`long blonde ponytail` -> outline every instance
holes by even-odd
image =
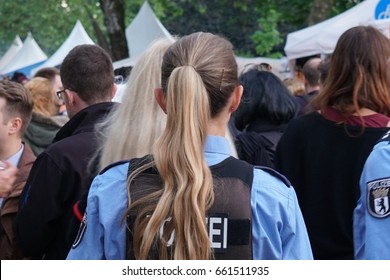
[[[157,252],[159,259],[211,259],[213,255],[205,218],[208,210],[214,202],[214,196],[212,176],[204,156],[204,149],[209,121],[214,116],[224,107],[234,88],[237,84],[237,69],[230,42],[209,33],[196,33],[179,39],[164,55],[162,70],[162,86],[166,100],[167,122],[164,132],[157,142],[153,154],[154,162],[141,166],[130,174],[128,185],[130,189],[133,180],[143,171],[152,166],[156,167],[162,180],[162,188],[136,201],[131,201],[130,195],[130,204],[127,214],[133,209],[137,207],[137,216],[134,226],[133,236],[134,252],[136,259],[146,259],[150,257],[152,251]]]

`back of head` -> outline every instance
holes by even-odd
[[[154,94],[155,88],[161,87],[161,70],[162,58],[164,53],[172,43],[169,39],[160,39],[152,43],[146,51],[142,54],[133,68],[127,81],[124,95],[121,104],[117,110],[113,110],[108,118],[98,125],[97,131],[102,131],[103,146],[100,163],[100,170],[112,162],[124,159],[144,156],[146,154],[151,154],[153,146],[157,138],[161,136],[166,124],[166,116],[159,106],[155,99]]]
[[[63,61],[60,69],[63,88],[75,91],[81,99],[89,105],[105,101],[111,100],[112,89],[114,84],[114,73],[111,59],[108,53],[102,48],[96,45],[84,44],[86,45],[78,45],[70,51]]]
[[[27,82],[25,86],[30,92],[32,96],[34,104],[33,112],[46,116],[54,116],[58,114],[59,104],[55,99],[56,98],[53,87],[50,81],[46,78],[36,77]]]
[[[22,85],[16,82],[5,80],[0,80],[0,96],[6,100],[6,105],[3,112],[4,121],[7,121],[11,118],[20,117],[22,121],[22,124],[20,132],[20,136],[22,136],[30,122],[32,114],[33,102],[30,92]]]
[[[320,73],[318,67],[321,62],[321,58],[319,58],[315,57],[308,60],[304,65],[302,70],[303,72],[304,78],[307,83],[311,87],[319,86],[320,82]]]
[[[45,67],[40,69],[35,73],[34,77],[40,77],[45,78],[51,81],[52,83],[56,76],[56,75],[60,75],[60,70],[54,67]]]
[[[329,55],[324,58],[323,58],[318,66],[318,70],[320,74],[320,84],[322,85],[324,84],[326,79],[328,75],[329,70],[329,66],[331,57],[331,55]]]
[[[253,69],[244,73],[240,77],[240,81],[244,89],[241,103],[234,115],[236,127],[241,130],[257,120],[271,124],[280,125],[288,122],[296,115],[296,107],[293,97],[288,89],[278,77],[272,73],[267,71],[260,71],[256,69]]]
[[[139,212],[135,223],[134,240],[136,258],[146,259],[157,237],[159,241],[159,258],[190,259],[207,259],[211,257],[212,253],[205,220],[206,211],[211,207],[214,198],[212,177],[204,157],[203,150],[206,139],[208,126],[210,119],[218,116],[226,105],[238,83],[237,66],[231,43],[221,37],[207,33],[195,33],[179,39],[165,52],[162,65],[162,89],[165,96],[167,119],[166,128],[156,144],[154,154],[155,164],[163,181],[163,188],[156,205],[153,205],[149,199],[141,199],[133,204],[128,211],[133,207],[148,208],[149,213],[153,213],[148,219],[144,219],[146,212]],[[166,245],[173,230],[175,235],[175,244],[172,249]],[[160,225],[167,220],[163,235],[160,240]],[[130,185],[133,178],[137,176],[137,170],[130,175]]]
[[[377,29],[371,26],[356,26],[344,32],[339,39],[330,61],[328,76],[319,95],[313,100],[314,104],[317,109],[323,110],[328,106],[334,106],[347,117],[364,107],[383,114],[390,115],[390,107],[389,86],[387,78],[388,68],[387,61],[390,56],[390,48],[389,39]]]

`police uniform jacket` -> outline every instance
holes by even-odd
[[[76,114],[62,127],[49,147],[38,156],[33,166],[20,201],[20,210],[17,218],[15,230],[17,239],[23,252],[34,259],[65,259],[78,230],[79,223],[72,213],[72,206],[79,197],[80,192],[89,185],[87,167],[89,160],[95,152],[97,147],[97,141],[94,127],[96,123],[107,115],[115,103],[109,102],[104,102],[89,106]]]
[[[18,165],[18,171],[16,179],[14,184],[14,188],[10,195],[5,199],[2,205],[0,212],[0,219],[1,223],[0,228],[0,259],[4,260],[9,259],[22,259],[23,255],[16,242],[13,229],[13,225],[18,211],[19,201],[22,191],[24,188],[31,168],[36,158],[32,151],[28,145],[24,145],[24,149]]]
[[[252,250],[254,259],[313,259],[305,225],[298,204],[294,189],[285,185],[282,181],[268,173],[258,169],[254,169],[250,203],[252,212]],[[128,162],[109,169],[94,179],[89,192],[87,208],[84,218],[85,227],[69,253],[68,259],[126,259],[126,227],[121,223],[128,204],[126,183],[128,167]],[[205,157],[209,166],[215,165],[230,157],[230,149],[226,138],[215,136],[208,136],[205,147]]]
[[[364,166],[360,181],[360,186],[361,194],[354,212],[354,221],[353,225],[354,233],[354,249],[355,259],[390,259],[390,166],[390,133],[388,133],[375,145]]]

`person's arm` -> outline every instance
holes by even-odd
[[[68,260],[76,260],[87,259],[91,260],[104,259],[109,259],[114,260],[121,259],[125,259],[126,251],[126,228],[122,221],[123,216],[128,205],[126,181],[127,179],[128,163],[113,167],[103,174],[97,176],[93,181],[88,196],[87,206],[83,221],[76,239],[67,257]]]
[[[14,186],[13,185],[15,181],[18,169],[11,164],[10,162],[6,161],[0,161],[0,198],[4,198],[8,196],[12,191]]]
[[[390,147],[387,140],[378,144],[373,150],[367,160],[363,169],[360,181],[361,196],[354,213],[354,236],[355,258],[360,259],[390,259],[390,236],[386,233],[390,232]]]
[[[254,174],[254,178],[251,195],[252,214],[253,224],[252,222],[253,252],[254,259],[280,260],[287,259],[313,259],[312,252],[305,224],[299,207],[294,189],[286,186],[283,182],[267,173],[256,169]]]
[[[51,158],[48,154],[42,153],[36,160],[31,170],[19,203],[19,210],[15,225],[15,236],[24,254],[38,260],[43,257],[47,248],[53,240],[56,233],[57,227],[59,220],[67,210],[67,206],[72,195],[72,190],[68,187],[73,185],[76,179],[71,172],[64,173]]]

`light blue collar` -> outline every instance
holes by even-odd
[[[220,136],[208,135],[206,141],[204,149],[205,153],[205,157],[206,161],[209,166],[214,165],[224,160],[232,155],[229,144],[226,138]]]

